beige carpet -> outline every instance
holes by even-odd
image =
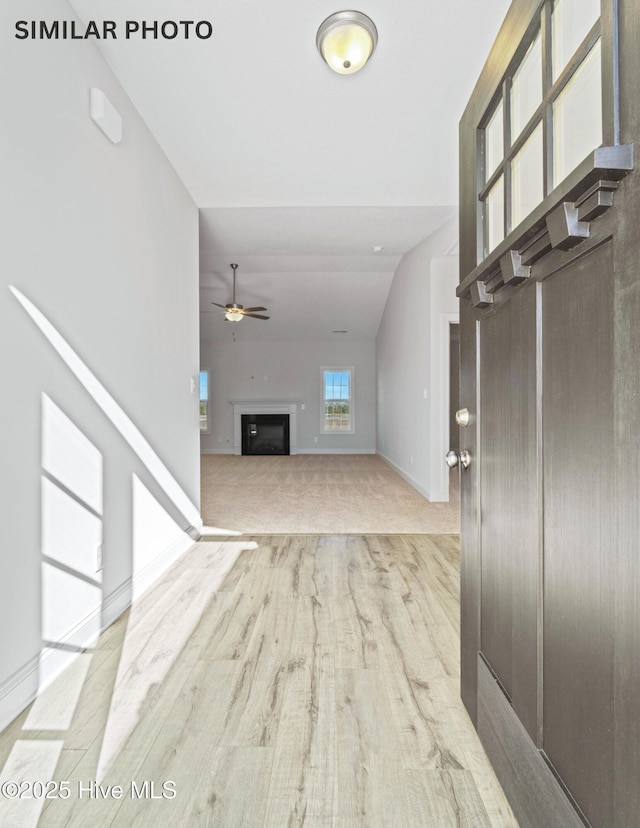
[[[379,457],[371,455],[232,456],[228,455],[202,455],[202,515],[206,526],[254,534],[336,533],[341,534],[446,534],[459,532],[459,497],[457,470],[451,476],[451,501],[447,503],[430,503]]]

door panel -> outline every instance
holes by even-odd
[[[544,751],[593,825],[610,825],[612,805],[613,731],[613,638],[615,570],[614,482],[613,339],[612,244],[605,245],[542,284],[543,337],[544,548]]]
[[[537,619],[538,563],[536,450],[536,303],[535,286],[527,286],[480,322],[481,452],[480,482],[482,525],[481,647],[483,656],[499,680],[532,737],[537,738]]]
[[[471,452],[472,462],[460,477],[461,503],[465,504],[461,511],[461,541],[463,545],[461,558],[460,601],[460,626],[465,632],[460,641],[461,680],[461,696],[471,719],[477,727],[477,664],[480,647],[480,592],[479,588],[481,569],[478,529],[479,520],[478,493],[478,464],[472,459],[478,456],[477,395],[476,351],[477,347],[477,315],[469,303],[460,303],[460,404],[472,412],[471,424],[464,429],[463,448]]]
[[[460,123],[460,233],[461,405],[472,412],[463,437],[472,462],[461,474],[461,694],[520,823],[528,828],[588,824],[594,828],[627,828],[638,823],[640,799],[640,271],[640,174],[634,164],[634,141],[640,133],[640,65],[638,4],[601,0],[601,14],[557,81],[549,80],[554,15],[562,6],[549,0],[514,0]],[[542,39],[542,100],[525,131],[543,128],[545,188],[540,201],[520,223],[513,222],[514,169],[522,145],[511,141],[507,111],[514,74],[538,34]],[[553,177],[553,150],[565,151],[552,116],[555,100],[599,41],[601,45],[602,144],[558,182]],[[503,240],[487,246],[487,202],[500,175],[504,185]],[[502,105],[504,156],[494,172],[486,169],[486,127]]]

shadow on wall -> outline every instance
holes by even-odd
[[[42,398],[41,545],[41,626],[43,643],[40,658],[38,687],[44,687],[65,666],[71,654],[79,652],[101,632],[103,594],[102,561],[103,535],[103,458],[100,452],[44,392]]]
[[[0,740],[0,782],[4,783],[0,804],[0,826],[36,826],[53,790],[30,789],[28,796],[13,795],[13,783],[68,779],[72,761],[82,755],[86,760],[83,770],[84,779],[101,780],[135,728],[140,710],[151,702],[154,687],[166,678],[210,600],[247,542],[210,543],[212,565],[204,570],[179,570],[167,594],[168,606],[156,607],[150,614],[140,594],[193,542],[135,474],[122,482],[123,497],[131,499],[131,559],[127,577],[111,574],[110,583],[121,581],[109,595],[104,591],[112,558],[104,562],[104,458],[101,452],[52,398],[41,393],[41,507],[40,612],[41,646],[39,656],[24,667],[24,681],[30,683],[33,704],[15,720]],[[12,293],[128,445],[191,528],[202,526],[199,512],[133,422],[56,329],[21,292],[11,286]],[[93,681],[95,670],[109,659],[111,683]],[[115,608],[129,605],[133,599],[132,608],[102,634],[106,618],[113,618]],[[237,534],[207,527],[207,534]],[[127,550],[121,550],[118,563],[122,567]],[[74,800],[78,791],[68,792]]]
[[[34,304],[17,289],[10,285],[10,290],[44,335],[55,350],[134,452],[191,527],[197,527],[200,523],[200,516],[198,510],[140,431],[117,402],[57,330]]]

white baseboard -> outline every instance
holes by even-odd
[[[376,454],[375,449],[330,449],[308,448],[304,448],[298,447],[297,454],[330,455],[372,455]]]
[[[97,629],[99,634],[112,624],[123,612],[183,554],[193,546],[194,540],[185,532],[157,555],[153,560],[132,577],[127,579],[100,602],[91,613],[75,626],[58,642],[60,648],[46,650],[37,654],[0,684],[0,732],[14,720],[33,700],[63,672],[77,655],[77,642],[85,642],[84,646],[89,647],[95,641]],[[201,535],[202,524],[198,527],[189,527]],[[74,642],[73,647],[65,649],[69,642]]]
[[[188,536],[194,541],[199,540],[202,536],[202,531],[204,524],[201,518],[200,521],[194,526],[189,526],[185,531]]]
[[[449,493],[442,491],[437,491],[432,494],[430,498],[429,497],[430,502],[449,502],[450,500]]]
[[[0,732],[6,727],[34,700],[37,695],[38,676],[40,660],[40,653],[14,673],[0,685]]]
[[[83,642],[83,646],[90,647],[97,635],[105,629],[131,605],[131,578],[129,578],[108,596],[86,617],[69,631],[59,642],[60,648],[43,650],[33,657],[0,685],[0,732],[64,671],[81,650],[66,649],[70,642],[74,642],[73,647],[78,647],[77,642]]]
[[[431,502],[436,502],[430,496],[429,492],[409,474],[403,469],[383,454],[377,451],[377,455],[404,479],[408,483],[424,497]]]
[[[194,540],[184,531],[179,537],[175,538],[173,542],[134,575],[131,584],[132,600],[136,600],[183,554],[193,546]],[[200,524],[201,529],[203,524]]]
[[[312,448],[306,448],[298,447],[291,450],[291,456],[303,454],[326,455],[332,454],[339,455],[360,455],[364,454],[369,455],[376,455],[376,449],[321,449],[316,447]],[[201,449],[201,455],[234,455],[233,449]],[[272,456],[282,456],[280,455],[269,455]]]
[[[360,455],[364,454],[369,455],[377,454],[375,449],[336,449],[304,448],[298,447],[291,449],[291,456],[304,454],[325,455],[333,454],[338,455]],[[234,455],[233,449],[201,449],[201,455]],[[267,455],[270,456],[286,456],[284,455]]]

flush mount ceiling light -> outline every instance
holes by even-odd
[[[335,71],[342,74],[350,74],[356,72],[364,66],[375,49],[377,44],[378,36],[376,26],[370,18],[361,12],[351,10],[337,12],[326,18],[319,28],[316,39],[316,45],[325,62]]]

